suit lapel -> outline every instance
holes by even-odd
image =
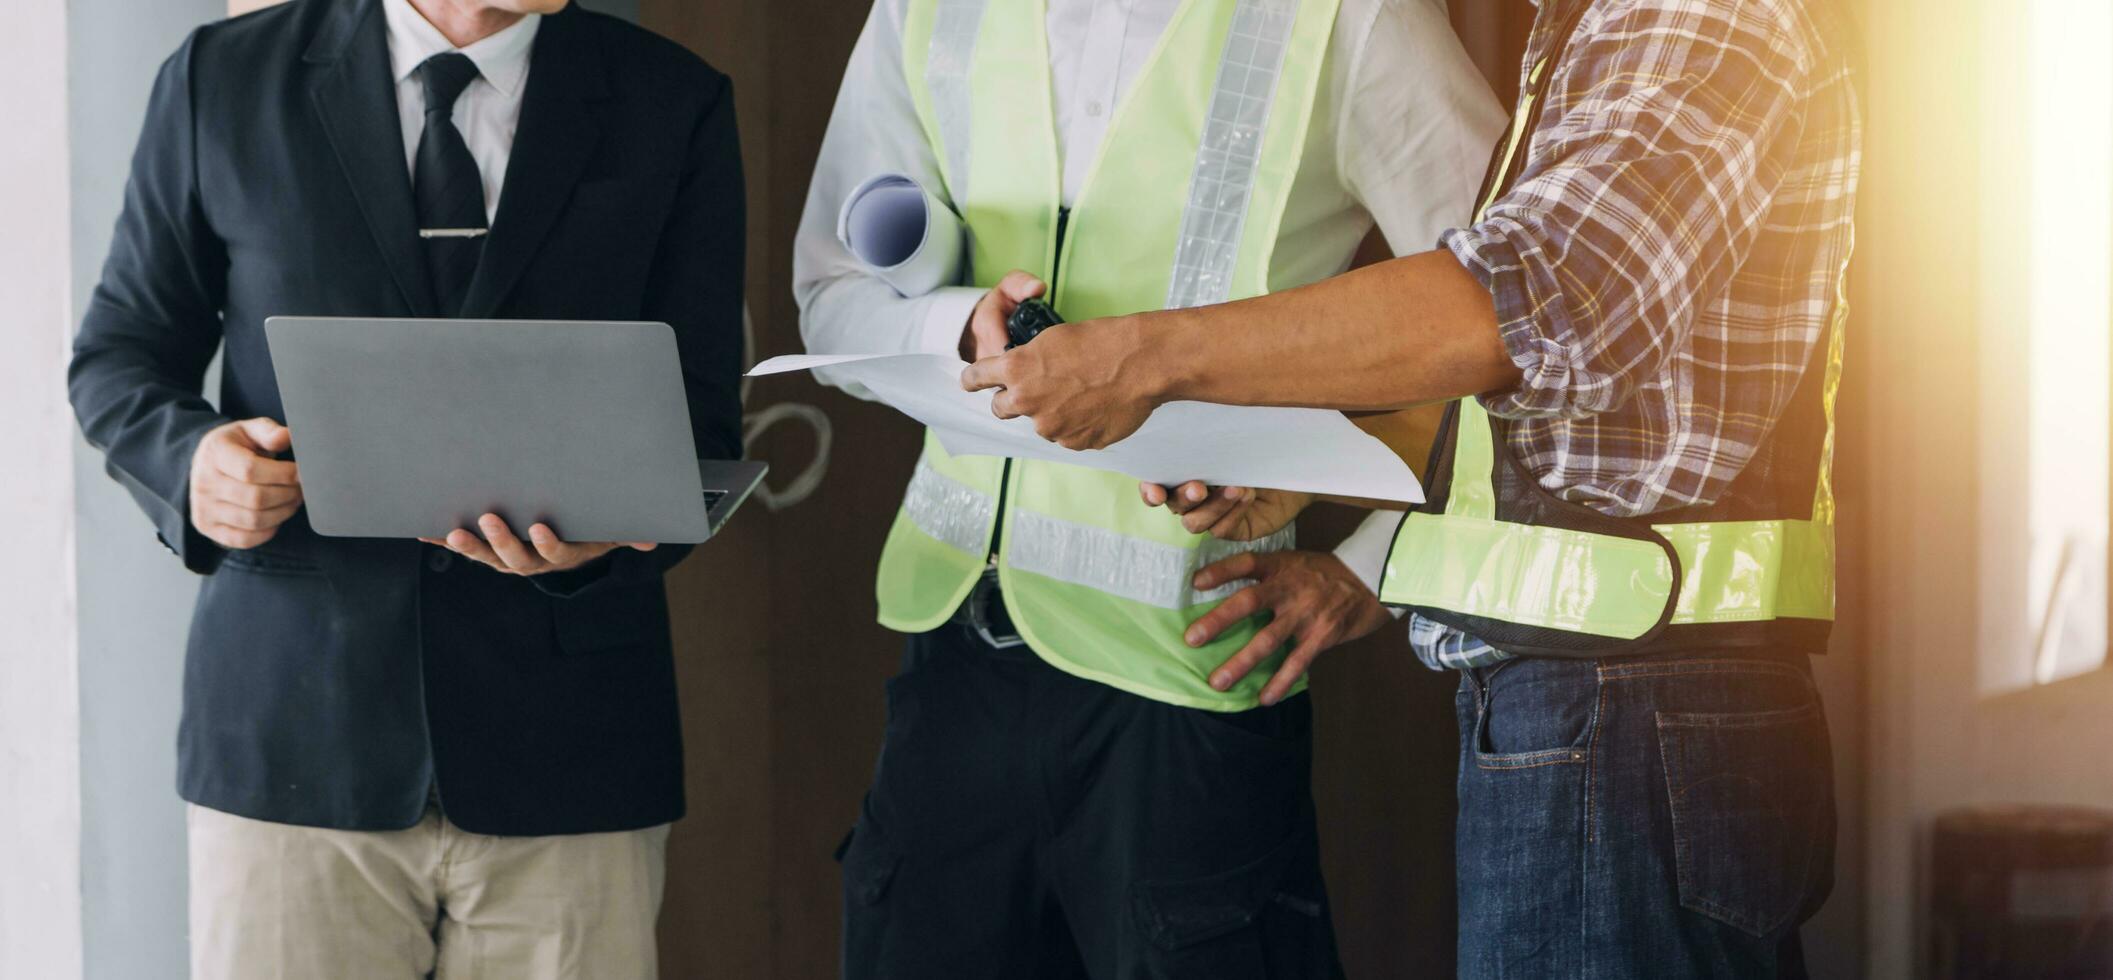
[[[606,79],[599,51],[573,4],[560,13],[546,16],[535,37],[526,91],[497,213],[477,271],[469,288],[462,315],[473,319],[493,316],[547,237],[595,151],[601,132],[591,104],[607,96]]]
[[[376,244],[409,309],[417,316],[435,315],[437,311],[420,242],[383,20],[377,0],[341,0],[313,41],[305,59],[320,66],[319,78],[312,90],[313,104]]]

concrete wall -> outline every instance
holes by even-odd
[[[80,443],[75,455],[80,611],[81,813],[85,975],[92,980],[158,980],[186,974],[185,851],[182,805],[175,795],[174,748],[184,642],[196,582],[157,542],[151,526],[126,492],[103,473],[101,455]],[[80,311],[100,274],[154,74],[191,29],[224,13],[223,0],[70,0],[71,29],[72,243],[74,310]]]
[[[70,977],[80,975],[81,935],[78,812],[79,788],[72,557],[71,446],[62,375],[69,331],[67,119],[67,5],[41,2],[12,10],[0,68],[0,130],[10,134],[0,147],[0,214],[7,215],[8,233],[0,236],[0,296],[6,296],[8,321],[0,332],[0,511],[8,517],[9,558],[0,567],[0,788],[0,977]]]

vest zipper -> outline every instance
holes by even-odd
[[[1071,209],[1067,207],[1060,207],[1057,218],[1051,273],[1047,294],[1048,300],[1053,303],[1058,279]]]
[[[995,568],[1000,550],[1005,522],[1007,500],[1013,459],[1007,456],[1002,463],[1000,485],[996,501],[992,539],[987,558],[988,567]],[[1071,208],[1060,206],[1057,218],[1050,277],[1045,294],[1050,300],[1054,299]]]
[[[994,524],[990,548],[987,557],[987,566],[995,569],[1002,540],[1010,474],[1013,462],[1012,458],[1008,457],[1003,460],[1001,467],[1001,477],[994,515]]]

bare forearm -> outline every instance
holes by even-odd
[[[1318,407],[1349,411],[1397,409],[1476,394],[1516,384],[1520,375],[1501,342],[1491,295],[1448,252],[1434,251],[1384,262],[1311,285],[1219,306],[1146,314],[1129,319],[1143,339],[1138,367],[1161,400],[1193,400],[1230,404]]]

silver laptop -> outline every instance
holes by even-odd
[[[364,537],[438,537],[494,511],[519,534],[540,520],[570,541],[697,543],[712,536],[759,484],[768,466],[760,462],[697,460],[674,333],[665,323],[629,322],[286,317],[265,321],[268,344],[301,473],[309,520],[319,535]]]

